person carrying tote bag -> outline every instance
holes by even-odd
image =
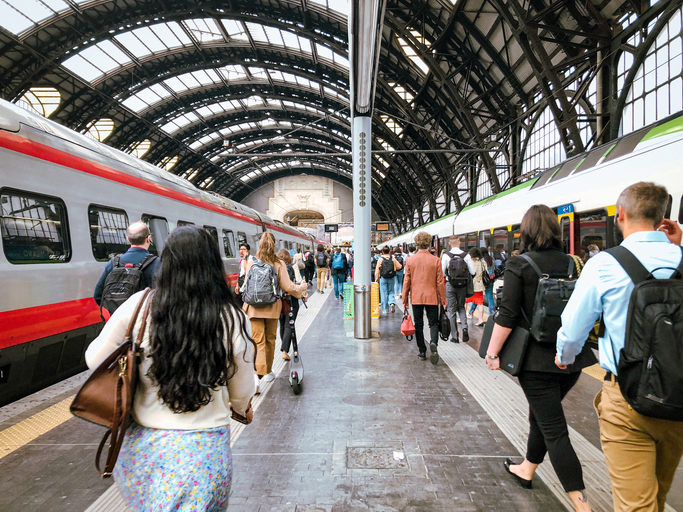
[[[223,511],[227,508],[232,474],[230,439],[230,418],[247,423],[252,420],[251,400],[255,391],[253,372],[255,349],[247,316],[240,310],[228,286],[218,246],[210,234],[201,227],[190,225],[176,228],[168,238],[161,256],[161,268],[150,304],[148,323],[141,340],[136,389],[132,411],[132,421],[127,430],[113,474],[119,490],[130,510],[139,511],[200,508],[209,511]],[[85,354],[89,368],[97,367],[120,345],[134,312],[143,299],[143,292],[138,292],[117,309]]]
[[[579,379],[582,369],[595,363],[595,356],[587,345],[570,368],[561,371],[555,364],[556,347],[551,343],[540,343],[531,336],[528,341],[518,376],[519,382],[529,403],[530,429],[525,460],[519,465],[507,459],[503,467],[525,488],[531,488],[533,474],[547,452],[559,479],[577,511],[584,512],[591,510],[586,498],[581,465],[571,444],[561,401]],[[538,274],[527,260],[520,255],[507,260],[504,278],[503,295],[485,358],[487,366],[492,370],[501,370],[499,355],[511,332],[517,327],[529,330],[529,319],[533,318],[535,297],[539,282]],[[555,213],[546,205],[534,205],[525,214],[520,227],[520,251],[522,255],[532,254],[535,264],[550,277],[566,277],[570,259],[562,250],[561,232]]]

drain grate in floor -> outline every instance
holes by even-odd
[[[403,469],[409,467],[408,462],[403,449],[397,449],[389,447],[347,447],[347,469]]]

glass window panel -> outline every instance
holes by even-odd
[[[149,106],[146,102],[142,101],[137,95],[129,98],[123,101],[122,104],[131,110],[135,112],[139,112],[143,110]]]
[[[131,32],[126,32],[118,35],[114,38],[139,59],[143,58],[151,54],[151,50],[146,46],[143,43],[140,38],[135,35],[135,31]]]
[[[62,65],[88,82],[93,81],[104,74],[101,70],[85,59],[81,56],[77,54],[64,61]]]
[[[235,240],[233,231],[224,229],[222,232],[223,234],[223,241],[224,253],[226,258],[234,258],[236,253],[234,248]]]
[[[159,247],[164,245],[169,233],[167,220],[165,218],[153,216],[147,214],[143,214],[141,220],[146,224],[147,224],[150,230],[150,234],[152,241],[148,251],[152,254],[159,256]]]
[[[13,34],[17,35],[34,26],[33,21],[23,14],[19,12],[4,1],[0,1],[0,25]]]
[[[189,89],[178,77],[173,77],[164,81],[164,82],[172,91],[177,92],[183,92]]]
[[[128,250],[128,243],[126,239],[126,231],[129,224],[126,212],[122,210],[98,206],[96,205],[90,205],[88,211],[90,227],[90,233],[93,255],[97,261],[107,261],[117,255],[124,253]]]
[[[269,43],[280,46],[284,46],[285,44],[283,37],[284,33],[278,29],[273,27],[267,26],[263,26],[263,30],[265,31]],[[295,38],[293,47],[298,49],[298,45]]]
[[[166,24],[161,24],[155,25],[151,27],[156,36],[160,39],[163,44],[165,48],[163,49],[171,48],[175,48],[183,45],[183,44],[174,33],[170,28],[171,25],[177,27],[179,32],[182,32],[182,29],[174,22]]]
[[[601,252],[607,248],[607,215],[605,209],[585,212],[576,215],[575,229],[579,229],[580,237],[580,243],[581,257],[588,253],[587,246],[592,244],[597,245]]]
[[[270,43],[265,32],[262,25],[248,22],[246,25],[249,32],[254,41],[265,43]]]
[[[64,204],[60,199],[37,195],[26,192],[5,189],[0,194],[0,227],[4,253],[10,263],[18,264],[27,263],[55,263],[69,261],[71,254],[68,231],[66,208]]]
[[[148,48],[148,52],[156,53],[167,49],[167,47],[157,35],[153,29],[156,25],[152,27],[144,27],[137,29],[133,30],[133,34],[140,39],[141,42]]]
[[[201,43],[222,40],[223,38],[218,27],[213,19],[208,18],[204,19],[185,20],[184,22],[185,26],[189,29],[193,36]]]
[[[333,53],[334,53],[331,49],[324,46],[316,43],[316,50],[319,56],[325,58],[329,60],[333,60]]]

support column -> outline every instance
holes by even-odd
[[[371,190],[372,176],[371,156],[372,136],[371,132],[372,120],[370,116],[357,116],[352,119],[353,184],[354,214],[354,292],[356,297],[354,319],[354,337],[361,339],[371,339],[371,302],[370,298],[371,282]]]

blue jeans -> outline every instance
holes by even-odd
[[[339,298],[339,294],[343,292],[343,285],[346,279],[345,274],[336,274],[336,273],[332,275],[334,292],[336,297]]]
[[[495,308],[494,304],[493,291],[493,284],[485,289],[485,293],[487,300],[488,305],[489,315],[493,315]],[[477,307],[475,303],[471,303],[468,312],[469,314],[473,314]]]
[[[394,290],[396,294],[398,294],[402,293],[403,284],[404,276],[404,270],[398,270],[394,279],[395,281],[394,286]]]
[[[380,277],[379,283],[380,287],[380,300],[383,313],[388,313],[389,306],[395,304],[394,289],[394,284],[395,278],[387,279]]]

